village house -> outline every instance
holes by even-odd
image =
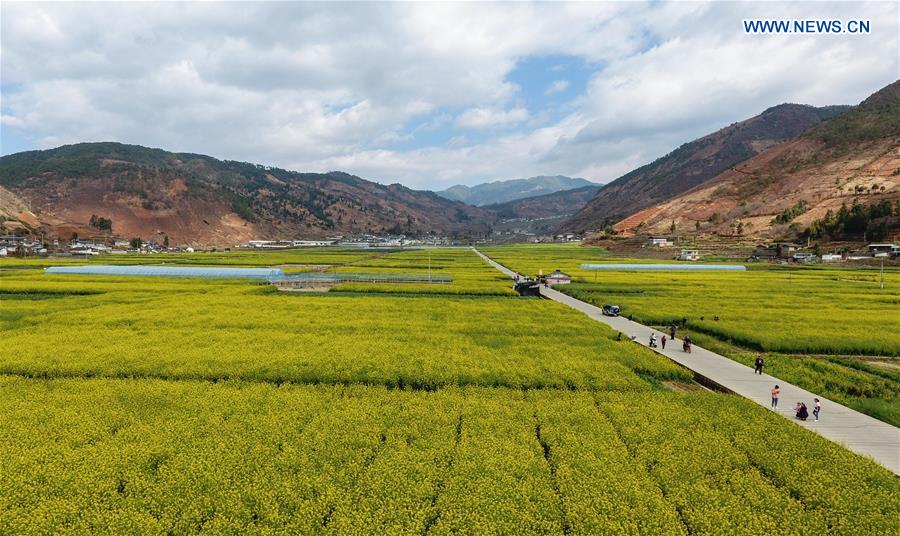
[[[874,257],[894,257],[900,255],[900,246],[890,243],[874,243],[867,246],[868,252]]]
[[[552,285],[567,284],[571,283],[571,276],[562,272],[557,269],[552,273],[547,275],[545,280],[548,285]]]
[[[559,234],[554,236],[554,240],[560,242],[569,242],[578,241],[579,239],[577,235],[573,233],[568,233],[564,234]]]
[[[798,251],[801,247],[799,244],[784,242],[775,244],[778,253],[778,257],[786,259],[789,259],[793,257],[794,253]]]
[[[756,260],[765,261],[770,261],[776,259],[778,256],[778,249],[773,246],[763,244],[759,244],[755,249],[753,253],[751,258]]]

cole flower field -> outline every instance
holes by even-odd
[[[892,534],[900,531],[900,483],[889,471],[740,397],[704,391],[685,369],[552,301],[514,296],[507,281],[468,249],[431,251],[431,271],[453,277],[451,285],[341,285],[326,293],[286,293],[251,281],[44,275],[45,260],[0,260],[0,325],[5,339],[0,356],[0,533],[184,533],[557,534],[637,533],[656,534]],[[333,270],[428,273],[428,251],[405,251],[330,257],[326,250],[214,257],[197,254],[177,261],[197,265],[327,265]]]
[[[900,426],[900,367],[895,359],[900,356],[900,269],[885,269],[883,290],[878,269],[811,266],[787,267],[750,264],[747,272],[599,272],[580,269],[582,263],[622,262],[599,248],[565,244],[483,248],[483,252],[501,264],[525,274],[548,273],[558,267],[573,276],[573,284],[555,287],[568,295],[597,306],[609,303],[620,305],[622,315],[662,329],[672,324],[678,325],[680,335],[690,334],[698,344],[750,366],[758,353],[763,353],[767,372],[806,389],[817,392],[893,425]],[[628,262],[648,262],[643,260],[624,259]]]

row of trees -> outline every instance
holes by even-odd
[[[892,229],[896,228],[898,223],[894,217],[900,218],[900,199],[893,203],[888,200],[883,200],[879,203],[872,205],[864,205],[856,201],[849,207],[844,203],[836,213],[829,209],[823,218],[812,222],[803,234],[812,238],[845,238],[862,237],[866,239],[879,240],[887,237]]]

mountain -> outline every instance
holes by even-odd
[[[502,203],[510,201],[593,185],[594,183],[581,178],[572,178],[559,175],[555,176],[538,176],[525,179],[519,179],[489,182],[473,186],[457,185],[436,193],[443,197],[477,206]]]
[[[0,187],[0,234],[8,234],[18,232],[21,230],[27,231],[35,228],[39,225],[39,221],[36,215],[31,212],[29,204],[11,191],[1,186]]]
[[[482,208],[495,214],[497,221],[494,226],[494,232],[518,234],[537,234],[541,235],[554,234],[559,228],[561,224],[572,216],[597,194],[602,185],[593,184],[591,185],[497,204],[487,205]]]
[[[595,196],[602,185],[593,184],[588,186],[496,204],[488,205],[481,207],[495,214],[498,221],[494,226],[494,230],[500,232],[511,232],[517,234],[552,234],[559,228],[560,224],[573,215]]]
[[[670,153],[607,184],[588,204],[563,226],[564,230],[580,232],[599,229],[637,212],[665,201],[709,180],[731,167],[808,130],[823,120],[846,111],[848,106],[832,106],[821,108],[795,104],[783,104],[768,109],[759,115],[741,122],[735,123],[718,131],[683,145]]]
[[[858,235],[853,238],[881,239],[887,237],[889,228],[900,228],[900,136],[900,79],[877,92],[849,111],[826,120],[793,139],[770,148],[682,194],[632,215],[614,226],[616,230],[627,233],[639,230],[651,233],[669,233],[673,221],[680,233],[696,231],[728,235],[745,234],[775,237],[796,236],[812,225],[816,234],[824,231]]]
[[[50,150],[22,152],[0,158],[0,185],[30,204],[40,220],[39,226],[51,236],[70,238],[73,232],[83,236],[108,232],[105,226],[91,226],[92,215],[111,220],[112,234],[123,237],[158,238],[165,234],[177,244],[229,244],[254,238],[318,237],[332,234],[393,232],[410,234],[433,233],[453,235],[488,232],[494,217],[489,211],[446,199],[431,192],[416,191],[397,184],[383,185],[341,172],[301,173],[262,165],[222,160],[198,154],[170,152],[138,146],[107,142],[69,145]]]

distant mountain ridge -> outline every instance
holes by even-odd
[[[503,203],[483,206],[483,208],[492,212],[496,215],[497,221],[494,226],[494,230],[501,233],[512,232],[516,234],[550,235],[555,233],[560,224],[578,212],[586,203],[592,199],[603,186],[598,184],[593,184],[588,186],[520,199]]]
[[[482,208],[494,212],[501,221],[515,219],[538,219],[571,216],[592,199],[603,186],[598,184],[590,185],[568,190],[564,190],[538,196],[524,198],[497,204],[486,205]]]
[[[491,212],[459,202],[451,201],[430,192],[413,190],[398,184],[382,185],[343,172],[301,173],[263,165],[221,160],[198,154],[170,152],[133,145],[106,142],[69,145],[50,150],[22,152],[0,158],[0,185],[27,202],[40,219],[39,227],[50,236],[69,238],[74,232],[82,236],[99,233],[88,225],[92,215],[112,219],[112,233],[123,237],[160,238],[165,235],[178,244],[230,244],[254,238],[312,237],[352,233],[385,233],[467,235],[488,233],[495,218]]]
[[[825,119],[841,114],[852,107],[846,106],[830,106],[818,108],[799,104],[782,104],[768,109],[755,117],[736,123],[683,145],[651,163],[636,169],[605,185],[590,202],[563,226],[564,230],[581,232],[598,229],[679,195],[715,177],[724,171],[774,146],[804,133]]]
[[[478,206],[503,203],[520,199],[554,193],[560,191],[570,190],[596,184],[582,178],[573,178],[560,175],[554,176],[537,176],[525,179],[502,180],[479,184],[474,186],[456,185],[436,193],[445,198]]]

